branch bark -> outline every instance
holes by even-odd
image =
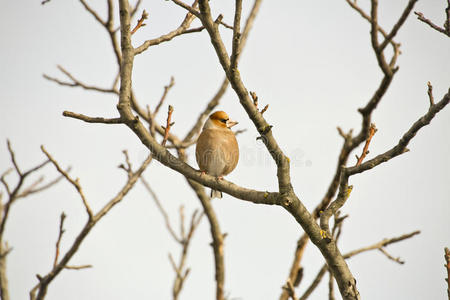
[[[99,211],[94,215],[85,205],[88,218],[86,223],[67,251],[62,257],[60,261],[44,276],[37,275],[39,282],[34,286],[30,292],[30,300],[41,300],[45,298],[49,285],[59,274],[63,269],[83,269],[91,266],[90,265],[84,266],[67,266],[70,260],[78,250],[84,240],[96,224],[117,204],[121,201],[134,186],[136,182],[152,160],[152,156],[149,156],[136,171],[131,173],[127,181],[118,193]],[[71,178],[67,176],[66,178],[71,184],[76,186],[77,182],[73,183]],[[58,169],[59,164],[53,159],[53,163]],[[51,155],[45,152],[49,158]],[[84,203],[87,203],[86,198]]]

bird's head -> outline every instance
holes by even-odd
[[[204,126],[204,129],[209,129],[214,128],[218,129],[225,128],[230,128],[238,124],[238,122],[231,120],[228,116],[224,111],[217,111],[212,114],[209,117]]]

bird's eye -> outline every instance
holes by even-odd
[[[220,120],[221,122],[226,124],[228,120],[229,119],[222,119]]]

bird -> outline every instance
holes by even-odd
[[[239,158],[239,147],[235,135],[231,129],[234,126],[239,123],[235,121],[232,121],[224,111],[216,111],[209,116],[203,127],[196,144],[196,159],[201,172],[206,173],[219,179],[223,179],[223,176],[227,175],[233,171],[237,165]],[[222,198],[222,192],[217,190],[211,189],[211,198]]]

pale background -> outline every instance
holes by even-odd
[[[96,211],[114,195],[126,180],[124,172],[116,168],[123,160],[121,149],[128,149],[135,166],[146,157],[147,151],[126,126],[90,124],[62,117],[63,109],[94,116],[117,117],[115,97],[79,89],[63,88],[42,78],[43,73],[64,78],[55,67],[60,64],[85,83],[108,87],[113,80],[116,64],[106,33],[77,1],[52,1],[43,6],[37,1],[3,1],[0,16],[0,83],[0,171],[11,166],[5,140],[10,138],[21,168],[25,169],[45,160],[39,148],[42,143],[63,166],[73,165],[72,175],[79,178],[92,207]],[[360,130],[360,117],[356,110],[369,100],[382,75],[370,46],[369,25],[343,1],[286,1],[264,1],[240,63],[240,72],[248,89],[258,93],[261,105],[271,104],[265,115],[284,151],[291,157],[293,185],[308,209],[314,208],[323,195],[333,175],[342,140],[335,128]],[[365,253],[348,261],[364,299],[446,299],[443,248],[450,245],[449,199],[450,149],[449,139],[450,109],[446,108],[409,144],[410,152],[350,180],[355,189],[342,212],[349,215],[340,244],[343,252],[418,229],[423,231],[419,236],[388,248],[388,252],[407,261],[403,267],[388,260],[380,252]],[[95,268],[79,271],[63,271],[50,286],[47,299],[169,299],[174,275],[167,256],[169,250],[178,258],[179,248],[169,236],[155,205],[139,183],[134,190],[98,224],[82,245],[70,264],[93,264]],[[249,204],[226,195],[214,204],[222,230],[228,233],[225,243],[226,291],[233,299],[277,299],[287,275],[296,243],[302,231],[293,218],[281,208]],[[436,100],[440,100],[450,85],[450,39],[410,16],[395,41],[401,42],[400,70],[372,118],[379,129],[372,142],[369,157],[391,148],[401,136],[429,108],[425,82],[432,81]],[[206,32],[177,37],[171,42],[150,49],[135,59],[134,86],[140,103],[155,106],[172,74],[176,82],[166,101],[175,107],[173,133],[183,136],[219,86],[224,76]],[[46,274],[52,265],[60,212],[67,212],[63,249],[70,245],[86,220],[82,203],[72,186],[64,182],[45,192],[18,202],[11,211],[5,238],[14,249],[8,256],[8,274],[12,299],[27,299],[29,290],[36,284],[35,274]],[[232,91],[228,90],[219,107],[241,122],[238,129],[248,129],[238,137],[242,154],[238,167],[227,179],[246,187],[264,190],[277,190],[275,167],[265,149],[255,141],[257,133]],[[205,218],[194,238],[187,263],[192,269],[181,295],[181,299],[212,299],[215,289],[209,227]],[[154,161],[145,174],[177,225],[177,208],[183,203],[189,213],[200,205],[182,176]],[[180,24],[185,12],[169,1],[147,1],[142,5],[150,14],[147,24],[132,37],[134,45],[172,30]],[[380,22],[388,32],[408,1],[385,1],[380,1]],[[415,8],[440,25],[444,22],[445,0],[419,1]],[[310,244],[304,258],[305,272],[301,293],[323,263],[318,250]],[[225,21],[232,23],[232,1],[210,1],[216,12],[224,13]],[[311,299],[326,299],[327,287],[324,281]],[[106,1],[89,1],[105,17]],[[50,179],[58,175],[50,165],[43,173]],[[361,0],[359,4],[367,10],[369,1]],[[160,120],[165,118],[166,105],[161,111]],[[252,3],[244,0],[246,13]],[[190,150],[190,163],[197,167]]]

